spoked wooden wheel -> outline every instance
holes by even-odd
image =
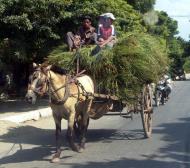
[[[152,131],[152,115],[153,111],[152,100],[152,91],[150,86],[149,85],[145,85],[143,88],[141,100],[141,115],[143,127],[146,139],[147,137],[148,139],[151,135]]]

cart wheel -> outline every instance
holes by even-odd
[[[147,138],[151,137],[152,129],[152,115],[153,111],[152,100],[152,91],[150,86],[149,85],[145,85],[143,88],[141,100],[141,115],[143,127],[145,135],[146,139]]]

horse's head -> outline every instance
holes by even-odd
[[[36,63],[33,63],[33,71],[31,75],[29,76],[29,80],[27,92],[25,97],[28,102],[34,104],[36,103],[37,95],[43,96],[47,91],[47,72],[50,68],[50,66],[43,67],[43,66],[39,64],[38,66]]]

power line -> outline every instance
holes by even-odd
[[[190,17],[190,15],[170,15],[170,17]]]

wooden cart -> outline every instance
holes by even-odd
[[[114,112],[118,112],[117,113],[122,111],[124,107],[128,106],[128,107],[126,108],[128,109],[126,114],[125,115],[132,117],[133,115],[133,113],[140,113],[141,115],[142,123],[145,137],[148,138],[151,136],[152,130],[152,116],[153,112],[152,99],[152,90],[150,85],[149,84],[145,84],[147,85],[144,85],[141,93],[139,93],[138,97],[136,97],[135,103],[131,106],[129,106],[127,101],[123,101],[119,100],[119,98],[115,96],[112,96],[104,94],[100,94],[96,93],[93,95],[92,96],[93,98],[92,107],[90,111],[90,118],[94,119],[98,119],[100,118],[107,113],[111,111],[114,115]]]

